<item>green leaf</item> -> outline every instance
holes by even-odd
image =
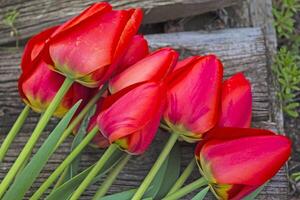
[[[19,200],[23,199],[26,192],[31,186],[34,182],[52,154],[54,153],[55,147],[64,131],[67,127],[69,123],[81,102],[81,100],[74,105],[62,119],[48,137],[31,160],[21,172],[19,173],[14,182],[3,198],[3,200],[12,200],[10,199]]]
[[[204,199],[206,195],[209,190],[209,186],[207,186],[207,187],[201,190],[197,195],[192,198],[192,200],[203,200]]]
[[[69,180],[50,193],[47,197],[46,200],[58,200],[56,199],[63,200],[67,200],[70,196],[76,189],[81,183],[88,174],[93,167],[95,165],[93,165],[88,168],[74,177]],[[120,160],[121,159],[123,154],[125,154],[121,151],[116,151],[111,157],[105,164],[103,168],[95,178],[94,178],[92,183],[94,183],[100,180],[102,176],[112,169]]]
[[[138,189],[132,189],[130,190],[118,193],[112,195],[108,195],[104,197],[101,198],[101,200],[121,200],[119,199],[126,200],[131,200],[133,196],[137,190]]]
[[[73,140],[71,147],[71,152],[79,145],[84,138],[85,137],[88,124],[89,121],[95,111],[95,107],[94,109],[91,109],[90,112],[88,112],[81,124],[79,129]],[[77,174],[78,174],[79,166],[81,158],[82,153],[81,153],[77,155],[77,156],[73,161],[68,168],[68,174],[67,172],[65,179],[64,177],[64,182],[65,182],[73,177]]]
[[[156,196],[158,193],[163,182],[165,175],[167,171],[168,164],[170,156],[171,155],[169,155],[164,162],[158,172],[155,176],[149,187],[145,193],[143,197],[145,198],[152,197],[156,197]]]
[[[158,193],[155,197],[157,199],[161,199],[166,196],[169,191],[173,185],[174,185],[180,174],[181,156],[180,144],[177,142],[170,153],[167,167],[166,172],[164,175],[163,181],[161,184],[161,186]]]
[[[254,200],[257,196],[264,188],[268,182],[266,183],[254,191],[250,194],[244,198],[242,199],[245,200]]]

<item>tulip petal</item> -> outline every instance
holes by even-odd
[[[218,126],[223,127],[246,127],[244,128],[250,127],[251,123],[252,111],[252,100],[251,87],[250,82],[246,79],[242,73],[238,73],[227,80],[223,82],[222,89],[222,107],[221,116],[219,120]]]
[[[175,67],[174,66],[174,71],[178,70],[179,69],[188,65],[190,65],[195,62],[201,58],[201,56],[191,56],[183,60],[178,61]]]
[[[197,62],[193,62],[192,66],[188,65],[177,70],[167,79],[168,87],[167,102],[167,108],[164,114],[164,119],[169,123],[173,124],[188,132],[194,132],[193,137],[201,138],[203,133],[207,132],[216,125],[220,109],[221,85],[222,84],[223,68],[221,63],[215,56],[212,55],[208,56],[204,56],[198,59]]]
[[[120,90],[136,83],[147,81],[155,81],[159,82],[170,73],[174,66],[176,62],[178,57],[178,53],[172,49],[168,48],[164,48],[154,52],[138,62],[125,70],[111,79],[109,83],[110,92],[113,93],[120,91]]]
[[[74,17],[63,24],[51,35],[53,37],[60,33],[77,25],[81,22],[94,15],[95,14],[99,13],[103,13],[108,12],[112,10],[112,8],[110,4],[106,2],[98,2],[100,3],[95,3],[93,4],[82,12],[81,11],[80,15]]]
[[[229,127],[225,127],[221,128],[217,127],[210,131],[205,135],[205,139],[208,140],[213,140],[211,139],[220,140],[229,140],[241,138],[246,137],[258,136],[271,135],[275,135],[275,133],[269,130],[262,129],[248,128],[241,128]]]
[[[257,186],[261,185],[274,176],[284,163],[286,162],[290,155],[291,151],[291,143],[289,139],[283,136],[275,135],[271,136],[261,136],[241,138],[227,141],[215,140],[208,141],[202,148],[200,154],[200,162],[204,174],[208,174],[208,177],[212,177],[210,181],[221,184],[237,184]]]
[[[146,39],[141,35],[135,35],[132,39],[127,49],[121,59],[118,66],[117,73],[115,74],[117,74],[123,71],[130,66],[133,65],[140,60],[147,56],[149,53],[148,43]]]
[[[23,72],[27,71],[33,66],[33,62],[38,56],[44,47],[47,40],[50,36],[57,28],[59,26],[55,26],[47,29],[36,35],[31,38],[27,43],[24,49],[24,51],[21,62],[21,67],[23,71]]]

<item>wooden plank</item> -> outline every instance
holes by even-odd
[[[17,10],[20,14],[15,25],[19,32],[19,37],[21,40],[26,39],[47,27],[59,24],[65,21],[78,13],[94,2],[99,2],[95,0],[88,0],[84,1],[80,0],[50,0],[52,1],[44,0],[15,0],[11,1],[5,0],[1,0],[0,3],[1,6],[0,11],[0,44],[10,43],[15,41],[15,37],[10,37],[10,28],[3,24],[3,17],[9,10]],[[199,14],[227,6],[233,5],[240,0],[125,0],[121,1],[115,0],[108,0],[115,8],[120,9],[134,7],[140,7],[144,9],[145,16],[143,23],[156,23],[183,17]]]
[[[271,116],[270,102],[268,97],[269,91],[267,86],[266,53],[262,31],[258,28],[246,28],[244,29],[236,29],[213,32],[193,32],[152,35],[146,36],[152,48],[158,48],[166,46],[172,46],[180,51],[183,57],[198,54],[216,53],[224,62],[225,66],[225,76],[227,77],[239,71],[244,71],[246,75],[251,81],[253,85],[253,98],[254,104],[253,115],[254,127],[266,128],[276,130],[276,124],[271,121]],[[19,72],[19,62],[21,50],[11,49],[0,49],[0,114],[0,133],[5,133],[11,125],[22,107],[18,97],[16,83]],[[148,152],[141,156],[133,158],[111,188],[110,193],[116,192],[132,188],[137,187],[155,160],[168,136],[168,133],[159,133]],[[20,135],[13,144],[4,163],[0,165],[0,177],[3,177],[15,159],[28,137],[37,119],[36,115],[30,117]],[[285,170],[283,168],[260,195],[259,199],[286,199],[288,189],[288,185],[285,174]],[[39,185],[69,152],[71,137],[55,154],[49,162],[47,166],[31,190],[27,195],[29,197]],[[100,156],[102,151],[89,148],[85,150],[83,160],[81,163],[83,168],[90,165]],[[186,166],[193,156],[193,145],[182,143],[183,166]],[[90,199],[98,187],[97,184],[90,187],[82,199]],[[199,174],[196,170],[193,177],[197,177]],[[46,138],[47,133],[45,133],[41,141]],[[190,195],[183,199],[191,199]],[[0,135],[2,141],[5,135]]]

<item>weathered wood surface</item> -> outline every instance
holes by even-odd
[[[157,48],[167,46],[172,46],[179,51],[183,57],[191,55],[200,54],[214,53],[218,55],[224,63],[225,67],[225,76],[227,77],[237,72],[243,71],[252,82],[253,98],[253,126],[258,127],[276,130],[276,125],[271,119],[272,112],[268,86],[267,60],[264,36],[262,32],[259,28],[246,28],[242,29],[233,29],[207,33],[203,32],[193,32],[151,35],[146,36],[152,48]],[[17,87],[17,81],[19,73],[19,66],[21,50],[7,49],[0,49],[0,123],[1,141],[4,137],[4,133],[6,133],[23,106],[18,98]],[[160,133],[147,153],[141,156],[133,158],[119,177],[109,192],[116,192],[136,187],[140,183],[159,153],[165,140],[168,135],[167,133]],[[30,117],[22,131],[12,146],[4,163],[0,165],[0,177],[3,177],[15,159],[29,135],[37,119],[37,114]],[[259,199],[287,199],[288,185],[286,178],[285,169],[283,169],[271,181],[258,198]],[[28,195],[29,197],[36,188],[60,162],[68,152],[71,140],[70,138],[55,154],[48,164]],[[97,160],[102,151],[89,148],[85,150],[83,158],[82,167],[88,166]],[[182,144],[182,153],[183,167],[192,159],[193,150],[193,145]],[[90,199],[97,188],[97,185],[91,186],[82,199]],[[42,141],[46,138],[47,133],[43,135]],[[197,171],[195,171],[193,177],[197,177]],[[184,199],[191,199],[190,195]]]
[[[19,33],[19,37],[21,40],[29,37],[47,27],[59,24],[77,14],[94,2],[99,2],[96,0],[50,0],[17,0],[13,1],[7,0],[0,0],[0,44],[16,41],[14,37],[10,37],[10,28],[3,24],[3,17],[8,11],[17,10],[20,14],[16,21],[15,25]],[[145,16],[143,23],[155,23],[199,14],[227,6],[233,5],[241,0],[121,0],[123,1],[115,0],[108,0],[115,8],[119,9],[135,7],[140,7],[144,9]]]

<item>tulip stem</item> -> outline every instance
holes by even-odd
[[[107,177],[98,190],[93,198],[93,200],[97,200],[102,198],[107,192],[119,174],[125,166],[131,157],[131,155],[130,154],[126,154],[122,160],[118,163],[117,162],[117,166],[109,173]]]
[[[106,162],[108,161],[111,156],[115,151],[118,148],[116,144],[111,144],[102,156],[89,173],[79,186],[75,191],[69,200],[77,200],[85,190],[90,184],[94,178],[103,167]]]
[[[182,187],[182,186],[193,171],[196,165],[195,159],[192,159],[191,161],[185,169],[181,175],[177,180],[173,186],[168,193],[167,196],[173,193]]]
[[[139,200],[141,199],[153,180],[155,176],[159,170],[163,163],[166,159],[170,152],[172,148],[176,142],[179,136],[179,134],[175,132],[173,132],[170,137],[161,153],[149,172],[140,186],[134,195],[132,199],[133,200]]]
[[[23,148],[21,152],[16,160],[3,180],[0,185],[0,198],[2,197],[12,181],[19,170],[23,163],[26,159],[31,153],[33,148],[38,140],[41,134],[48,123],[51,117],[58,107],[61,101],[71,86],[73,82],[73,80],[69,78],[66,78],[62,85],[49,105],[40,119],[31,135],[26,144]]]
[[[95,126],[86,136],[81,142],[65,159],[55,170],[48,178],[40,187],[34,194],[30,199],[31,200],[38,200],[42,195],[52,184],[59,176],[64,170],[77,156],[89,143],[99,131],[97,126]]]
[[[12,127],[4,140],[0,148],[0,163],[2,162],[6,154],[6,153],[14,139],[20,130],[24,123],[30,111],[30,107],[27,105],[26,105],[20,114]]]
[[[208,184],[207,180],[203,177],[193,182],[178,190],[176,191],[178,192],[173,193],[162,199],[163,200],[175,200],[179,199],[184,196],[191,192]]]

